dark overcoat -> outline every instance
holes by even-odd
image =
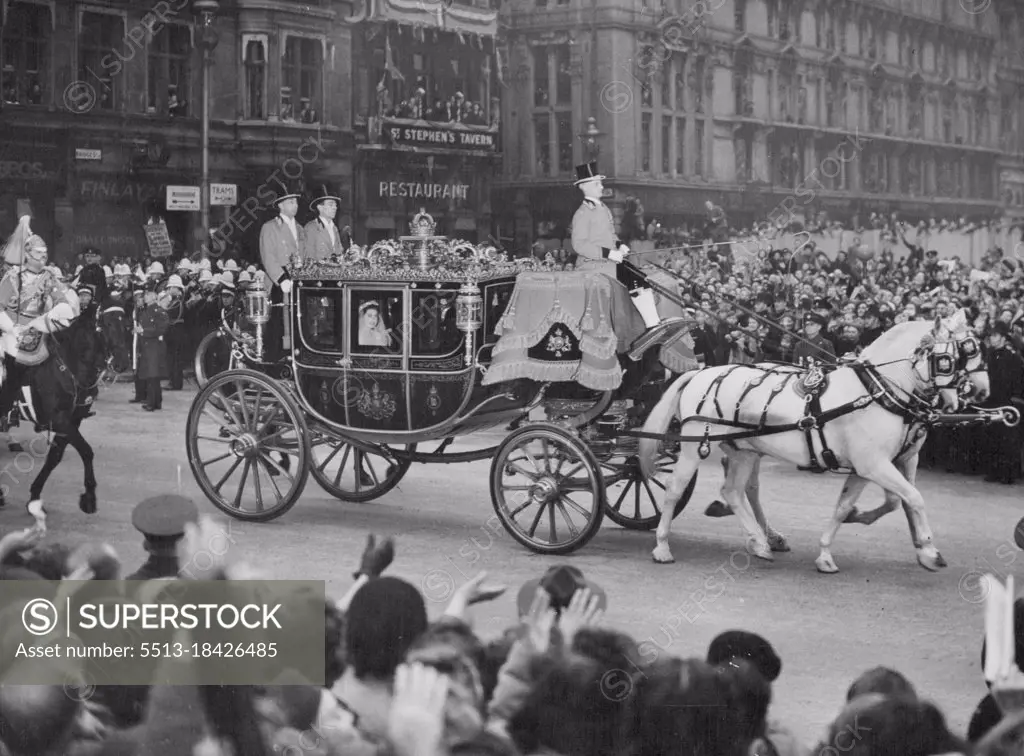
[[[166,378],[168,374],[167,359],[167,346],[165,338],[170,325],[170,319],[166,310],[156,304],[145,307],[139,314],[138,323],[142,328],[142,333],[139,338],[139,353],[137,377],[141,380],[160,378]]]

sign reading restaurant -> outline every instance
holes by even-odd
[[[422,199],[467,199],[469,184],[451,184],[408,182],[390,182],[380,181],[378,187],[379,197],[392,197]]]
[[[416,126],[410,127],[388,124],[384,130],[394,145],[424,147],[437,147],[450,149],[496,151],[497,147],[497,132],[470,130],[440,126]]]

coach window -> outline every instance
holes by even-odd
[[[351,297],[350,315],[351,321],[351,353],[388,354],[401,355],[404,334],[403,319],[403,297],[401,291],[385,290],[374,290],[370,291],[353,291]]]
[[[453,353],[461,349],[462,335],[455,324],[455,291],[427,291],[414,294],[410,323],[412,336],[412,355],[441,356]]]
[[[53,27],[52,9],[49,4],[14,0],[6,4],[6,17],[3,21],[3,46],[2,93],[4,105],[40,105],[48,103],[44,96],[48,81],[48,63],[50,58]]]
[[[303,287],[301,294],[302,337],[305,344],[318,351],[342,354],[344,346],[343,313],[342,300],[343,292],[339,289],[316,289]]]

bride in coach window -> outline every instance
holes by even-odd
[[[379,303],[375,299],[362,304],[359,309],[358,345],[362,347],[392,347],[395,343],[395,338],[392,329],[387,329],[382,317]]]

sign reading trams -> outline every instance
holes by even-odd
[[[397,125],[393,122],[386,122],[383,131],[384,135],[396,146],[431,147],[446,149],[463,150],[475,150],[493,152],[497,150],[497,132],[464,129],[441,126],[411,126]]]

